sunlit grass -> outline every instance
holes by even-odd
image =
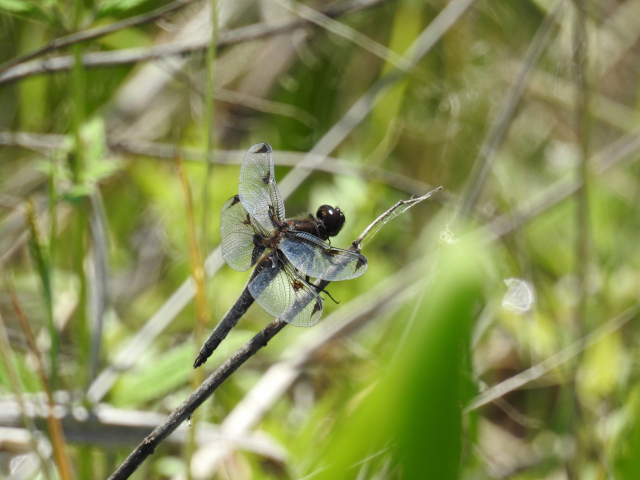
[[[237,191],[239,166],[203,163],[209,149],[218,163],[229,149],[243,151],[256,142],[269,142],[275,150],[276,179],[286,193],[287,214],[305,214],[328,202],[346,211],[347,225],[332,244],[345,249],[373,219],[397,201],[442,185],[444,191],[389,223],[363,248],[370,268],[362,278],[330,284],[323,321],[309,330],[287,327],[217,390],[192,433],[226,431],[227,441],[198,440],[190,466],[184,448],[187,426],[146,461],[136,475],[142,478],[382,478],[598,478],[637,479],[639,471],[637,312],[640,259],[636,242],[638,226],[637,54],[637,1],[605,6],[587,2],[534,1],[530,3],[367,1],[361,10],[333,13],[334,4],[301,2],[349,28],[315,16],[327,29],[310,25],[277,3],[217,0],[217,16],[201,1],[178,8],[165,0],[46,2],[0,1],[0,309],[9,344],[0,364],[0,426],[26,433],[34,428],[20,416],[47,391],[38,375],[36,354],[64,411],[65,443],[58,434],[33,437],[47,466],[41,466],[32,441],[5,443],[0,476],[65,475],[61,461],[67,449],[75,477],[104,478],[144,439],[145,412],[168,414],[189,395],[197,318],[205,318],[205,294],[211,314],[205,336],[235,301],[249,276],[217,263],[220,206]],[[272,319],[255,304],[201,371],[211,373]],[[508,277],[530,282],[536,299],[529,311],[516,312],[501,307]],[[139,16],[132,26],[19,59],[52,40]],[[311,152],[336,159],[334,171],[292,168],[290,154]],[[407,72],[401,71],[414,53],[406,49],[418,39],[434,38],[432,48]],[[199,282],[200,306],[194,305],[190,276],[212,251],[206,264],[211,278]],[[180,46],[180,54],[133,62],[124,57]],[[29,347],[14,300],[35,333],[35,348]],[[180,175],[165,147],[185,152]],[[279,22],[299,22],[276,35],[269,29]],[[519,373],[527,378],[515,390],[506,387]],[[40,411],[32,420],[42,430],[47,416]],[[441,14],[452,26],[435,32]],[[259,37],[242,37],[256,23]],[[111,406],[113,417],[92,417]],[[205,27],[215,21],[221,29],[214,34]],[[349,111],[360,100],[364,113]]]

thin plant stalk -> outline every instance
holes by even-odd
[[[85,385],[89,377],[91,340],[86,306],[88,299],[87,277],[84,266],[85,253],[86,249],[86,233],[88,226],[87,211],[88,207],[83,198],[75,211],[76,216],[72,240],[73,244],[73,268],[76,273],[79,285],[78,300],[76,311],[76,325],[74,331],[75,340],[78,350],[78,380],[80,385]]]
[[[7,375],[17,402],[19,406],[22,419],[24,426],[31,434],[29,440],[32,450],[39,458],[42,473],[45,480],[51,480],[51,475],[49,468],[49,462],[43,457],[36,440],[35,436],[37,429],[31,417],[26,414],[26,409],[23,397],[24,392],[9,339],[4,323],[2,315],[0,313],[0,355],[5,366]]]
[[[195,215],[191,189],[180,159],[176,154],[176,165],[185,196],[185,210],[187,221],[189,246],[190,264],[191,273],[196,285],[196,289],[195,302],[197,315],[196,328],[196,337],[201,337],[197,340],[199,346],[204,334],[204,328],[208,321],[209,317],[209,312],[206,291],[206,275],[205,275],[203,258],[198,239],[196,228]]]
[[[185,42],[174,42],[164,45],[158,45],[148,48],[135,48],[106,52],[98,52],[88,53],[83,56],[84,67],[102,67],[135,63],[153,60],[166,56],[180,55],[207,49],[209,42],[191,41]],[[255,25],[249,25],[221,33],[217,47],[255,40],[289,32],[309,23],[309,21],[301,18],[294,18]],[[63,55],[58,57],[52,57],[33,61],[11,67],[7,67],[5,71],[0,71],[0,84],[16,81],[32,75],[72,69],[73,61],[72,56]],[[391,0],[348,0],[337,1],[319,10],[327,16],[334,17],[350,12],[359,11],[380,5]]]
[[[495,156],[507,133],[515,117],[515,113],[527,85],[534,71],[535,66],[551,39],[557,25],[556,20],[562,10],[564,3],[558,0],[554,4],[543,20],[527,50],[521,68],[506,94],[498,112],[481,147],[464,191],[461,197],[461,202],[458,214],[469,215],[478,199],[494,161]]]
[[[575,125],[580,155],[580,160],[577,175],[583,186],[576,192],[577,204],[576,218],[577,224],[576,247],[576,260],[579,283],[579,301],[576,316],[582,338],[586,333],[587,293],[587,280],[589,260],[589,248],[590,236],[588,199],[590,142],[591,122],[589,110],[590,97],[589,72],[590,67],[588,60],[587,12],[588,4],[587,0],[576,0],[575,5],[576,15],[574,33],[574,61],[579,70],[575,102]]]
[[[50,172],[49,172],[47,189],[48,203],[49,227],[49,256],[52,263],[55,256],[55,242],[57,230],[57,215],[56,210],[57,204],[56,175],[55,171],[56,165],[56,159],[51,158]]]
[[[198,239],[192,193],[190,186],[179,156],[176,152],[175,158],[176,166],[185,197],[185,208],[189,246],[190,268],[196,287],[195,300],[196,313],[195,330],[195,339],[197,348],[204,342],[204,331],[209,319],[209,311],[206,290],[206,278],[202,253]],[[203,412],[194,412],[191,421],[191,427],[188,440],[185,446],[185,462],[187,466],[187,478],[191,479],[191,475],[189,466],[196,446],[196,439],[197,425]],[[202,369],[193,372],[191,383],[194,390],[203,383],[204,377]]]
[[[82,64],[82,51],[80,43],[73,46],[74,62],[71,72],[71,89],[72,115],[71,122],[72,134],[75,143],[75,147],[73,151],[69,156],[69,166],[72,174],[73,180],[76,185],[82,183],[83,173],[83,160],[84,154],[81,136],[81,126],[84,119],[84,105],[85,75],[84,68]]]
[[[80,31],[61,37],[55,39],[27,53],[14,58],[0,65],[0,72],[22,63],[55,50],[70,46],[80,42],[91,40],[129,28],[146,23],[152,22],[160,18],[194,2],[196,0],[174,0],[173,2],[150,12],[139,15],[106,25]]]
[[[211,0],[211,40],[206,52],[205,79],[204,106],[204,121],[205,155],[206,173],[204,179],[202,201],[203,215],[202,222],[203,228],[202,235],[203,235],[202,244],[208,254],[208,248],[209,230],[210,197],[209,184],[212,176],[214,161],[213,157],[215,140],[214,133],[214,78],[215,72],[214,68],[217,50],[217,0]]]
[[[9,287],[9,294],[12,305],[27,341],[28,346],[34,356],[36,364],[36,370],[41,382],[43,389],[47,396],[49,406],[46,420],[53,451],[54,460],[58,468],[59,473],[61,480],[73,480],[71,463],[68,455],[64,433],[60,420],[54,413],[55,403],[51,386],[46,374],[31,325],[24,312],[21,306],[16,293],[13,287]]]
[[[210,0],[210,21],[211,37],[206,53],[205,73],[204,112],[205,155],[206,171],[202,188],[202,224],[201,241],[198,245],[193,210],[192,197],[183,170],[179,165],[188,210],[190,210],[189,225],[189,234],[193,252],[191,260],[192,269],[197,269],[201,276],[196,282],[196,304],[197,314],[194,339],[198,349],[204,343],[205,329],[209,321],[209,312],[206,294],[206,279],[202,253],[208,254],[208,242],[210,238],[210,194],[209,185],[212,177],[214,161],[213,157],[215,141],[214,129],[215,113],[214,107],[215,71],[215,64],[217,49],[218,20],[217,15],[217,0]],[[192,457],[196,449],[196,437],[198,421],[205,416],[207,410],[199,410],[194,413],[185,452],[187,480],[191,480],[192,476],[190,467]],[[192,376],[192,387],[194,391],[204,380],[204,372],[196,370]]]
[[[577,176],[582,183],[582,188],[577,190],[576,227],[575,251],[576,273],[578,281],[578,301],[575,314],[575,327],[580,339],[585,338],[589,330],[588,311],[589,304],[588,295],[588,274],[590,259],[590,235],[588,198],[589,194],[589,185],[590,123],[589,108],[590,96],[588,50],[587,17],[588,0],[575,0],[573,4],[575,11],[575,17],[573,45],[573,61],[578,68],[578,73],[575,104],[575,125],[579,156]],[[577,447],[575,454],[569,458],[566,467],[570,476],[580,476],[585,459],[583,449],[591,450],[592,446],[586,436],[576,435]],[[561,418],[572,430],[581,422],[582,408],[573,408],[566,412],[566,418]],[[567,386],[565,394],[570,400],[569,404],[579,406],[580,401],[574,388]],[[571,371],[576,373],[581,362],[582,351],[572,367]],[[601,463],[598,467],[602,469]]]
[[[26,203],[27,219],[29,225],[31,241],[30,243],[32,254],[36,263],[38,272],[42,286],[45,305],[45,312],[47,323],[48,332],[50,337],[51,345],[49,352],[50,372],[50,380],[52,388],[56,389],[58,384],[59,370],[59,359],[58,361],[60,338],[54,321],[53,310],[53,303],[51,281],[51,267],[49,253],[46,246],[43,241],[43,237],[39,230],[36,219],[35,206],[31,199]]]
[[[75,335],[79,353],[79,383],[84,386],[89,377],[91,342],[86,308],[88,296],[87,279],[84,267],[86,233],[88,226],[88,206],[85,198],[80,198],[75,208],[76,220],[73,242],[73,266],[79,281],[79,296],[76,317]],[[86,156],[81,134],[81,129],[85,115],[85,98],[86,84],[85,71],[82,61],[82,43],[75,43],[73,47],[74,64],[71,73],[71,89],[70,96],[72,103],[72,110],[71,127],[75,145],[69,159],[74,186],[78,187],[83,185]],[[74,0],[74,26],[78,31],[81,27],[81,23],[83,8],[83,0]]]
[[[638,319],[640,312],[640,301],[631,306],[579,340],[527,369],[505,380],[490,387],[477,395],[464,409],[464,413],[468,413],[491,403],[513,391],[520,389],[530,383],[543,377],[553,370],[581,355],[586,349],[595,345],[611,334],[617,332],[630,322]]]

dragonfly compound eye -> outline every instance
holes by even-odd
[[[329,205],[322,205],[317,212],[317,218],[322,221],[326,235],[329,237],[337,235],[342,228],[345,222],[345,216],[338,207],[333,207]]]

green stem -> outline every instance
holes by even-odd
[[[49,230],[49,258],[52,263],[55,253],[55,241],[57,229],[57,203],[56,178],[56,162],[53,157],[51,160],[51,170],[48,179],[47,193],[48,199]]]
[[[201,261],[203,257],[208,255],[207,241],[210,237],[209,233],[210,227],[209,217],[210,213],[210,199],[209,184],[213,173],[214,129],[214,68],[216,56],[217,36],[217,0],[211,0],[211,39],[207,51],[205,69],[205,94],[204,98],[205,110],[204,122],[205,134],[205,154],[206,172],[203,186],[202,207],[203,211],[202,224],[202,238],[200,243],[203,256],[199,256]],[[187,480],[192,480],[190,464],[196,448],[196,434],[199,421],[203,416],[204,412],[194,412],[192,419],[192,427],[189,431],[189,437],[184,451],[187,474]],[[204,330],[206,326],[206,289],[201,294],[202,298],[200,303],[205,302],[200,306],[201,314],[197,315],[195,333],[196,348],[200,348],[204,340]],[[198,387],[204,379],[201,372],[194,371],[192,382],[194,389]],[[200,288],[205,287],[204,283]],[[193,232],[195,236],[195,227]]]
[[[46,480],[51,480],[52,476],[50,470],[49,460],[44,458],[38,446],[36,439],[38,431],[33,418],[28,415],[24,400],[24,389],[20,377],[13,350],[7,333],[2,315],[0,313],[0,356],[13,391],[16,401],[19,406],[22,422],[25,428],[31,433],[29,441],[32,451],[37,455],[40,462],[40,470]]]
[[[591,122],[589,108],[590,96],[588,52],[587,19],[587,10],[589,6],[587,0],[577,0],[575,4],[576,10],[576,22],[574,34],[574,61],[579,69],[579,77],[576,100],[576,116],[575,121],[580,153],[580,163],[577,175],[583,186],[577,193],[577,225],[576,248],[577,274],[579,281],[579,303],[576,315],[581,338],[585,336],[589,330],[586,319],[588,312],[588,294],[587,281],[590,256],[589,252],[590,236],[588,195],[589,189],[589,166]]]
[[[78,349],[78,360],[79,370],[77,373],[77,385],[86,385],[89,378],[91,341],[87,312],[87,304],[88,294],[86,273],[84,267],[84,263],[86,247],[85,242],[86,234],[88,227],[88,205],[84,198],[76,208],[76,230],[74,233],[73,266],[79,281],[79,291],[76,315],[75,342]]]
[[[590,230],[588,196],[589,192],[589,178],[590,134],[591,126],[589,110],[590,94],[589,76],[587,18],[588,0],[577,0],[573,3],[576,13],[574,32],[573,59],[579,70],[575,102],[575,128],[579,146],[580,160],[577,175],[583,186],[577,191],[576,228],[576,273],[578,280],[578,293],[579,299],[575,315],[577,335],[584,340],[589,332],[589,313],[588,272],[590,260]],[[590,449],[583,435],[575,435],[577,448],[575,454],[571,456],[566,466],[568,476],[577,478],[581,476],[583,466],[586,459],[584,453]],[[573,382],[566,384],[571,403],[566,403],[573,406],[567,414],[567,431],[574,431],[585,423],[580,408],[581,404],[574,388],[569,387]],[[580,363],[581,354],[576,359],[572,372],[577,372]]]
[[[73,242],[73,266],[79,281],[79,294],[76,315],[76,344],[78,349],[80,370],[78,374],[78,385],[85,385],[89,377],[88,373],[90,366],[90,350],[91,342],[87,314],[87,280],[84,268],[84,261],[86,249],[86,234],[88,226],[88,215],[89,209],[85,198],[83,196],[76,205],[76,226]],[[73,180],[75,187],[81,187],[84,182],[84,175],[86,156],[81,134],[82,125],[85,119],[85,105],[86,83],[85,72],[82,62],[83,43],[73,44],[74,63],[71,74],[71,87],[72,113],[71,124],[72,134],[75,141],[75,147],[69,159]],[[75,0],[73,21],[75,30],[80,31],[83,11],[83,0]]]
[[[206,173],[203,186],[203,228],[202,233],[203,239],[202,243],[205,247],[203,251],[207,254],[208,250],[206,247],[209,237],[209,215],[210,211],[209,207],[210,199],[209,184],[213,171],[213,154],[215,138],[214,137],[214,102],[213,98],[214,90],[214,67],[216,56],[217,34],[217,0],[211,0],[211,40],[207,50],[205,72],[206,79],[204,100],[205,108],[204,126],[205,130],[205,151]]]
[[[58,369],[59,335],[54,322],[53,311],[53,303],[51,283],[51,269],[49,253],[38,228],[36,216],[36,207],[30,199],[27,204],[27,216],[31,237],[31,244],[33,256],[35,260],[42,285],[46,312],[47,324],[51,341],[50,356],[51,372],[50,370],[49,382],[54,392],[58,385]]]
[[[73,46],[74,63],[71,78],[71,97],[73,105],[71,123],[72,133],[75,143],[75,147],[69,158],[70,168],[75,185],[81,185],[83,178],[84,150],[81,135],[81,128],[85,113],[84,103],[85,87],[85,73],[81,58],[82,54],[82,49],[80,43]]]

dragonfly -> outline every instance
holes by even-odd
[[[308,327],[315,325],[321,317],[323,306],[320,290],[310,283],[310,277],[328,281],[337,281],[357,278],[366,272],[368,265],[366,257],[358,251],[340,249],[332,246],[329,239],[340,232],[345,222],[345,217],[340,208],[327,205],[319,206],[315,216],[311,214],[301,218],[286,219],[283,201],[275,181],[273,151],[269,144],[259,143],[251,147],[245,155],[240,172],[238,193],[227,200],[222,207],[220,222],[222,257],[232,269],[242,272],[254,269],[242,294],[205,343],[194,363],[194,369],[205,363],[238,320],[255,300],[268,314],[295,326]]]

